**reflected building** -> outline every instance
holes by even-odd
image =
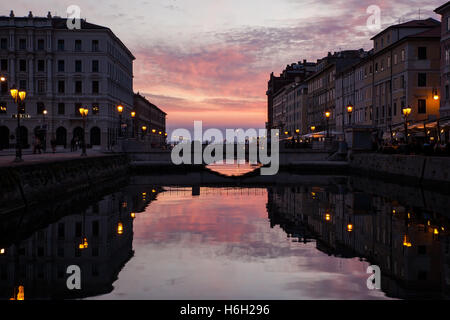
[[[0,299],[18,298],[18,287],[23,286],[25,299],[56,299],[81,298],[110,293],[113,289],[113,284],[122,268],[130,259],[134,253],[132,246],[133,236],[133,221],[137,213],[144,211],[146,206],[155,198],[160,189],[152,189],[147,192],[126,188],[121,192],[116,192],[89,206],[79,214],[66,216],[57,221],[35,232],[29,237],[25,239],[12,239],[9,246],[0,250]],[[68,277],[67,268],[72,265],[78,265],[81,270],[81,290],[68,290],[66,283]]]
[[[334,186],[320,187],[309,186],[269,188],[268,193],[268,211],[272,224],[279,224],[290,236],[295,235],[294,230],[302,230],[298,240],[315,239],[317,248],[326,254],[344,258],[360,258],[380,267],[382,275],[382,290],[390,297],[406,299],[421,298],[448,298],[449,290],[449,238],[447,233],[449,222],[445,212],[433,211],[425,206],[412,207],[375,192],[362,192],[355,188],[349,180],[348,183]],[[379,182],[379,190],[390,188]],[[443,196],[443,201],[448,201],[448,196]],[[434,209],[441,206],[432,203]],[[402,187],[396,186],[400,194]]]

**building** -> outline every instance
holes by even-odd
[[[440,23],[431,18],[425,20],[415,20],[400,24],[390,26],[372,38],[374,45],[374,53],[367,62],[365,68],[369,71],[364,76],[372,79],[372,125],[384,132],[389,132],[396,128],[401,128],[404,122],[402,110],[405,106],[409,106],[413,109],[409,119],[413,122],[420,122],[436,119],[439,115],[439,102],[432,97],[439,86],[440,70]]]
[[[119,117],[116,107],[120,104],[125,107],[123,117],[128,120],[133,104],[133,66],[134,56],[109,28],[89,23],[85,20],[81,20],[81,30],[68,30],[65,19],[52,16],[50,11],[46,17],[36,17],[30,12],[28,17],[15,17],[11,10],[10,16],[0,16],[0,75],[7,79],[1,84],[0,99],[0,149],[15,148],[17,121],[11,118],[17,113],[17,108],[10,95],[9,88],[14,85],[26,91],[25,112],[28,117],[22,121],[21,128],[22,145],[26,148],[31,146],[36,135],[48,146],[51,139],[55,139],[59,148],[68,148],[72,139],[76,138],[82,141],[83,129],[83,120],[78,110],[81,106],[89,109],[86,126],[86,143],[96,149],[107,150],[116,144],[120,128]]]
[[[280,89],[275,95],[273,101],[273,117],[272,128],[279,129],[282,137],[284,138],[307,133],[306,109],[307,93],[307,85],[303,82],[293,82]]]
[[[153,145],[160,146],[165,144],[167,135],[166,130],[166,113],[149,101],[143,96],[138,93],[134,95],[134,109],[136,113],[135,125],[135,129],[141,136],[145,134]],[[146,132],[142,130],[142,127],[146,127]]]
[[[435,12],[442,16],[441,21],[441,40],[440,44],[441,48],[441,62],[440,89],[441,93],[440,98],[440,114],[441,118],[446,119],[450,118],[450,88],[449,90],[450,82],[450,2],[448,2],[436,9]],[[447,125],[445,132],[445,141],[449,141],[449,128],[450,124],[449,121],[446,121]]]
[[[330,130],[336,130],[336,75],[349,66],[359,61],[367,53],[362,49],[358,50],[352,50],[337,52],[333,54],[329,52],[327,56],[317,61],[316,70],[312,75],[305,80],[308,86],[307,119],[309,127],[314,126],[316,130],[324,131],[328,129]],[[325,117],[325,112],[330,112],[328,123]]]
[[[286,66],[286,67],[278,77],[271,73],[270,78],[268,82],[268,89],[266,93],[268,100],[267,109],[268,107],[268,120],[266,124],[266,129],[270,130],[279,126],[275,124],[275,120],[280,121],[280,115],[275,115],[275,108],[280,109],[279,102],[277,108],[275,105],[275,96],[279,95],[280,91],[286,86],[293,83],[300,83],[307,77],[314,72],[315,68],[315,63],[304,60],[301,62],[295,63]]]

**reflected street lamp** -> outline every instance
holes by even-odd
[[[404,107],[402,110],[404,118],[405,137],[405,142],[408,143],[408,126],[407,122],[408,120],[408,116],[411,114],[412,110],[412,109],[409,105],[408,107]]]
[[[17,122],[16,153],[16,157],[14,161],[15,162],[21,162],[23,161],[22,156],[22,142],[20,126],[21,110],[24,101],[26,97],[26,91],[22,90],[18,90],[15,85],[13,85],[10,90],[11,97],[12,97],[17,106]]]

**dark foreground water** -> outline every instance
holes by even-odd
[[[279,179],[286,183],[273,186],[189,186],[189,177],[178,186],[158,183],[170,179],[163,177],[132,177],[129,184],[109,193],[92,197],[86,202],[70,200],[23,211],[20,219],[3,218],[0,251],[0,295],[4,299],[21,297],[22,292],[25,299],[70,298],[109,299],[377,299],[400,298],[447,298],[450,280],[449,241],[447,234],[449,197],[435,192],[349,177],[293,177]],[[69,290],[66,284],[69,265],[79,266],[81,271],[81,290]],[[378,265],[381,270],[381,290],[368,290],[368,265]]]

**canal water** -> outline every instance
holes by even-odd
[[[21,219],[11,219],[8,231],[17,226],[17,231],[3,233],[0,244],[0,294],[3,299],[23,297],[27,299],[299,299],[378,299],[447,298],[450,280],[448,217],[449,196],[429,191],[352,177],[304,176],[274,185],[215,185],[205,181],[204,185],[189,185],[189,177],[177,185],[151,184],[165,177],[131,177],[127,185],[83,203],[69,200],[61,204],[51,204],[21,212]],[[81,289],[68,290],[67,285],[67,267],[77,265],[81,273]],[[370,290],[367,285],[369,265],[379,265],[381,289]]]

